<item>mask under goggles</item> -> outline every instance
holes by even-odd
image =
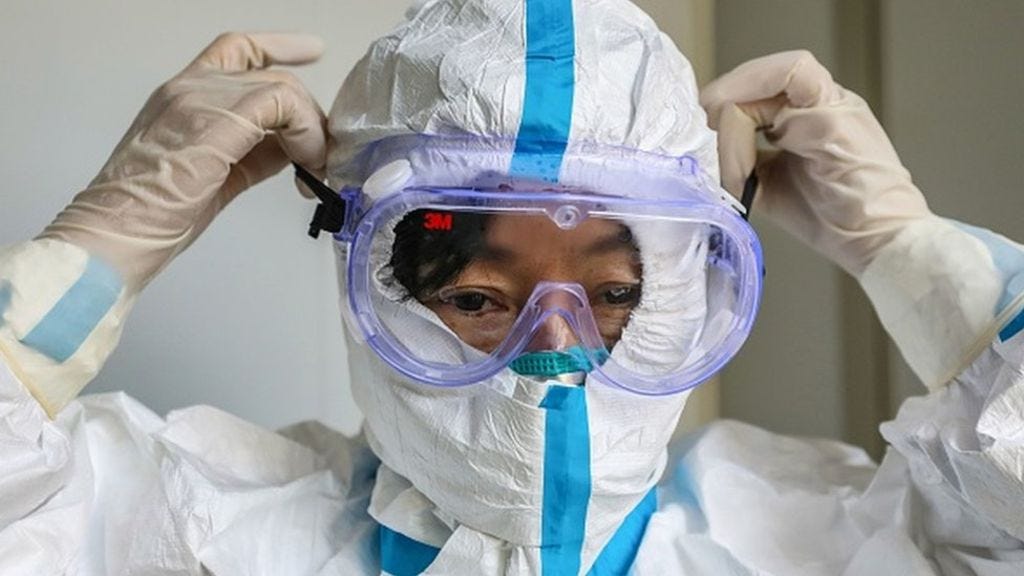
[[[299,168],[299,176],[322,198],[311,231],[330,230],[346,258],[347,319],[353,332],[394,369],[417,382],[448,387],[479,383],[510,367],[545,372],[534,364],[538,358],[585,373],[587,383],[596,380],[644,395],[666,395],[689,389],[708,379],[735,355],[751,331],[762,291],[762,259],[759,241],[734,201],[716,186],[709,186],[693,160],[631,153],[626,174],[605,160],[593,166],[601,174],[590,182],[578,177],[572,185],[490,174],[467,185],[432,185],[416,171],[400,189],[369,199],[362,188],[346,187],[337,194]]]

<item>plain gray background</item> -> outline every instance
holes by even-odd
[[[1017,170],[1024,144],[1024,40],[1024,1],[868,0],[649,0],[643,3],[703,69],[726,70],[748,58],[782,49],[809,48],[848,86],[869,85],[872,102],[935,211],[1018,237],[1024,199]],[[205,402],[271,427],[315,417],[351,433],[359,423],[349,395],[332,255],[326,238],[317,243],[304,235],[312,207],[293,190],[290,175],[280,175],[244,195],[141,296],[117,351],[88,391],[127,390],[158,412]],[[321,34],[329,49],[321,62],[295,71],[327,110],[343,77],[371,41],[400,20],[408,0],[167,2],[102,0],[86,2],[8,2],[0,28],[0,120],[0,182],[0,244],[31,238],[98,170],[153,88],[173,75],[220,32],[227,30],[296,30]],[[752,338],[718,384],[721,412],[783,432],[839,437],[871,446],[877,421],[888,417],[905,395],[921,391],[875,326],[854,327],[871,315],[839,271],[759,218],[768,262],[766,302]],[[713,9],[713,30],[694,30],[688,14]],[[876,51],[862,70],[848,62],[865,44]],[[867,24],[851,22],[851,6],[874,14]]]

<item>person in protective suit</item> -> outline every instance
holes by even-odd
[[[785,52],[747,62],[698,92],[689,63],[648,17],[626,0],[434,0],[411,10],[406,21],[374,43],[346,79],[328,118],[285,66],[315,61],[323,48],[317,38],[288,34],[225,34],[155,92],[99,174],[38,237],[0,250],[0,571],[4,574],[1009,574],[1024,571],[1024,248],[998,235],[933,215],[870,110],[806,52]],[[271,432],[209,407],[193,407],[160,417],[125,395],[77,396],[111,354],[136,297],[239,193],[291,164],[313,173],[300,189],[325,203],[319,226],[334,234],[354,396],[366,419],[362,435],[350,439],[313,422]],[[690,391],[735,355],[755,317],[762,281],[760,247],[743,214],[759,210],[856,277],[929,394],[906,401],[895,420],[881,426],[890,447],[880,465],[840,442],[787,438],[735,422],[718,422],[685,439],[669,459],[668,443]],[[733,200],[751,173],[760,181],[752,208]],[[756,133],[762,132],[778,150],[759,158]]]

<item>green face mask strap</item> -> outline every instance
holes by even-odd
[[[509,364],[509,368],[522,376],[549,377],[555,377],[566,374],[579,372],[588,373],[593,370],[593,365],[582,347],[576,346],[562,351],[543,351],[527,353],[518,357]],[[602,350],[597,353],[601,362],[607,359],[607,353]]]

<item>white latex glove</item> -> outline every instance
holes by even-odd
[[[857,277],[888,242],[910,222],[931,216],[924,198],[901,163],[888,138],[862,98],[836,84],[827,70],[807,51],[791,51],[751,60],[709,84],[701,93],[701,102],[708,114],[710,126],[717,131],[723,185],[736,196],[756,164],[760,184],[755,206],[773,221]],[[757,157],[756,132],[761,131],[779,150]]]
[[[304,64],[317,60],[323,51],[321,39],[305,34],[251,34],[229,33],[219,37],[184,70],[154,92],[102,170],[86,190],[77,195],[39,237],[57,239],[78,245],[108,261],[121,273],[129,292],[138,292],[166,264],[195,240],[221,209],[244,190],[278,172],[292,160],[314,171],[322,171],[325,163],[325,116],[316,102],[295,76],[284,70],[266,70],[273,64]]]

